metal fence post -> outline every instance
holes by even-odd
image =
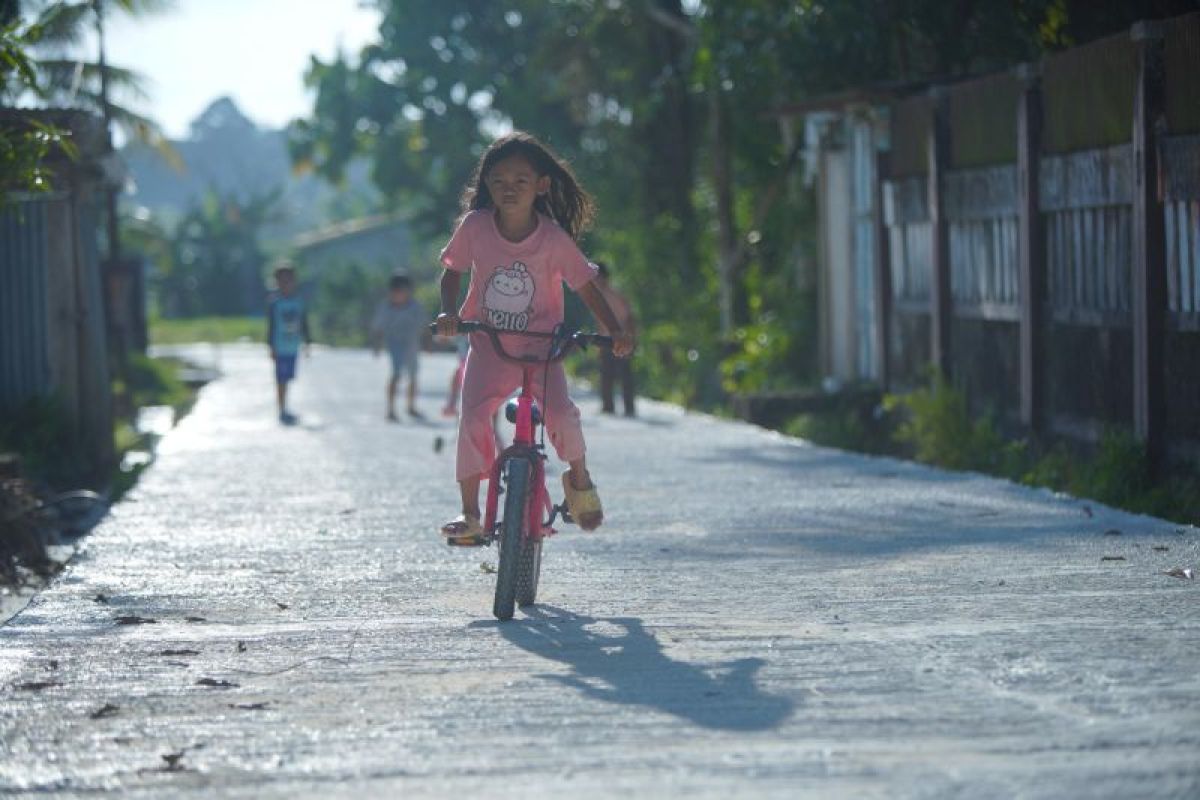
[[[1022,424],[1035,433],[1041,432],[1044,426],[1043,330],[1046,296],[1044,240],[1041,221],[1039,175],[1042,121],[1040,76],[1036,65],[1024,64],[1016,72],[1023,85],[1017,106],[1018,269],[1020,316],[1020,411]]]
[[[878,362],[878,379],[881,388],[887,392],[890,388],[891,312],[892,295],[890,261],[889,236],[883,210],[884,191],[883,184],[889,172],[889,161],[887,153],[876,153],[876,163],[874,172],[873,203],[875,250],[874,254],[875,288],[876,339],[875,344]]]
[[[948,95],[944,87],[935,87],[931,92],[933,103],[933,116],[929,137],[929,154],[928,189],[931,244],[931,360],[936,370],[944,377],[949,377],[951,358],[951,326],[952,308],[948,229],[945,213],[945,199],[943,189],[943,177],[949,167],[950,153],[950,132]]]
[[[1166,297],[1165,274],[1165,226],[1160,188],[1160,138],[1165,132],[1165,78],[1163,28],[1160,22],[1139,22],[1131,29],[1131,37],[1137,46],[1137,76],[1132,137],[1134,182],[1133,215],[1134,243],[1131,283],[1133,342],[1133,409],[1135,434],[1145,443],[1152,470],[1156,472],[1163,466],[1165,401],[1164,348]]]

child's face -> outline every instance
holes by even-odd
[[[390,301],[392,305],[399,306],[406,305],[409,301],[411,297],[411,290],[407,288],[399,287],[389,289]]]
[[[548,191],[550,187],[550,176],[539,176],[528,160],[521,156],[515,155],[499,161],[490,168],[484,177],[484,181],[495,207],[504,214],[517,216],[530,214],[537,196]]]
[[[296,285],[295,274],[288,272],[277,274],[276,278],[279,289],[282,294],[289,295],[295,291]]]

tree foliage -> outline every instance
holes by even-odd
[[[73,158],[75,150],[65,131],[33,119],[22,124],[0,127],[0,192],[17,191],[45,191],[50,189],[53,173],[47,162],[54,153],[61,153]],[[40,90],[36,64],[29,51],[42,35],[38,25],[22,24],[14,3],[0,4],[0,87],[11,86],[37,94]]]
[[[312,115],[293,124],[290,148],[297,164],[337,180],[355,155],[369,157],[380,190],[430,243],[445,240],[457,215],[459,193],[487,139],[510,126],[531,130],[568,157],[601,208],[598,229],[583,243],[588,254],[611,261],[618,283],[632,293],[644,331],[643,371],[685,401],[706,402],[723,380],[726,390],[745,391],[813,378],[813,286],[804,269],[815,258],[812,197],[788,174],[796,164],[795,132],[780,124],[776,109],[796,101],[866,83],[901,85],[957,77],[1008,65],[1070,42],[1077,31],[1098,29],[1081,0],[841,0],[700,0],[517,0],[503,4],[450,0],[433,5],[397,0],[375,0],[381,16],[378,40],[356,53],[312,61],[306,78],[316,95]],[[723,339],[717,335],[719,315],[737,324]],[[718,315],[718,301],[730,304],[733,313]]]
[[[126,223],[123,236],[130,250],[140,253],[156,265],[151,281],[160,314],[170,317],[188,317],[204,315],[239,315],[258,312],[262,309],[264,278],[267,257],[260,243],[262,229],[273,221],[278,211],[278,192],[272,192],[245,200],[210,192],[201,203],[194,205],[171,230],[164,229],[152,219],[134,219]]]

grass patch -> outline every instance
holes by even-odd
[[[246,341],[262,343],[265,339],[266,321],[258,317],[202,317],[169,319],[156,317],[149,321],[149,339],[151,343],[159,345],[196,343],[194,342],[229,343]]]

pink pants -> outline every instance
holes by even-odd
[[[462,388],[455,477],[460,481],[474,477],[488,480],[495,455],[495,441],[492,428],[493,417],[499,406],[521,386],[523,381],[523,366],[502,360],[485,334],[471,334],[471,348],[467,358]],[[583,458],[586,449],[579,410],[570,399],[565,374],[561,363],[550,364],[548,376],[548,392],[544,391],[543,380],[547,377],[544,365],[533,366],[531,389],[542,411],[550,441],[561,460],[569,462]]]

